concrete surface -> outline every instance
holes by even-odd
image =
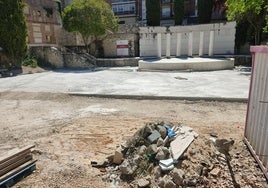
[[[126,96],[151,96],[155,97],[160,96],[186,98],[223,98],[246,99],[248,96],[250,77],[251,76],[242,74],[240,71],[230,70],[206,72],[137,72],[137,67],[133,68],[112,68],[108,69],[102,68],[95,70],[86,70],[80,71],[62,70],[54,71],[3,78],[0,79],[0,92],[10,91],[23,92],[42,92],[65,93],[85,94],[107,96],[119,95]]]
[[[234,65],[234,60],[228,59],[230,58],[204,58],[196,57],[192,58],[186,57],[184,58],[172,58],[154,59],[140,60],[139,63],[139,69],[142,70],[183,70],[204,71],[209,71],[220,70],[233,69]]]

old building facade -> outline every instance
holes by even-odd
[[[58,44],[59,42],[59,37],[61,30],[61,19],[59,11],[59,7],[57,3],[53,1],[49,0],[24,0],[22,1],[26,3],[25,9],[24,7],[24,12],[28,29],[28,40],[29,46],[54,46]]]

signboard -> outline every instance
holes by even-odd
[[[117,40],[116,44],[117,46],[117,56],[129,56],[129,51],[128,40]]]

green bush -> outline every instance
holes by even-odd
[[[36,68],[38,63],[37,64],[37,59],[35,57],[28,54],[27,54],[23,60],[22,61],[22,65],[25,66],[29,66],[33,68]]]

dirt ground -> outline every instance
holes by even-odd
[[[198,139],[209,138],[212,132],[217,133],[222,138],[231,138],[235,140],[235,151],[246,152],[245,156],[252,166],[247,166],[248,170],[257,178],[253,181],[258,184],[252,184],[244,182],[240,187],[267,187],[266,181],[260,170],[247,150],[242,141],[243,137],[246,112],[246,103],[240,103],[210,102],[199,101],[195,102],[185,101],[150,100],[131,100],[109,99],[92,98],[72,96],[62,94],[40,93],[9,93],[0,93],[0,155],[11,149],[28,145],[35,144],[34,153],[34,158],[38,159],[37,166],[37,170],[32,174],[14,186],[17,187],[36,187],[40,188],[51,187],[59,188],[80,187],[90,187],[97,188],[110,187],[110,183],[102,181],[99,169],[91,168],[90,161],[101,161],[114,152],[115,148],[123,141],[130,137],[148,122],[155,122],[159,120],[169,122],[181,123],[193,128],[200,136],[194,143],[199,143]],[[125,183],[123,187],[129,187]]]

